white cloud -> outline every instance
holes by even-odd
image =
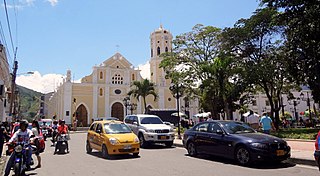
[[[16,80],[16,84],[33,90],[38,92],[45,93],[53,92],[55,90],[62,84],[63,80],[65,77],[65,75],[59,74],[51,74],[41,75],[38,71],[34,71],[34,73],[32,74],[28,74],[17,76]],[[148,61],[146,64],[140,65],[138,67],[139,70],[141,70],[141,74],[142,78],[146,78],[150,79],[150,65]],[[75,83],[80,83],[81,79],[77,80],[71,81]]]
[[[146,79],[146,78],[150,80],[150,64],[148,61],[147,63],[142,65],[138,65],[138,69],[142,71],[140,73],[142,77],[142,78]]]
[[[35,71],[34,74],[27,75],[23,75],[17,76],[16,80],[16,84],[42,93],[46,93],[53,92],[63,81],[63,79],[64,75],[58,74],[50,74],[42,75],[37,71]]]
[[[58,2],[58,0],[48,0],[46,1],[50,2],[51,6],[56,6]]]

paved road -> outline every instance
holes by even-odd
[[[195,176],[193,175],[210,176],[212,175],[217,176],[232,176],[236,175],[243,176],[251,175],[268,176],[294,176],[296,175],[319,176],[319,172],[316,167],[298,165],[294,165],[289,163],[282,163],[277,166],[270,164],[264,166],[244,167],[236,165],[233,161],[212,157],[206,157],[194,158],[186,155],[186,151],[182,148],[166,148],[159,145],[146,149],[142,149],[139,158],[135,158],[131,156],[117,156],[110,160],[101,158],[99,153],[95,152],[91,155],[85,153],[85,133],[77,133],[71,135],[70,147],[71,147],[70,153],[65,155],[53,155],[54,148],[49,146],[49,142],[47,140],[47,147],[45,153],[42,154],[43,162],[43,167],[26,173],[29,175],[52,176],[71,176],[73,175],[78,176],[101,175],[123,176],[128,175],[133,176],[137,175],[142,176],[162,176],[166,175],[171,176]]]

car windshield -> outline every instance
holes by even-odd
[[[40,121],[38,122],[40,126],[51,126],[51,122],[49,121]]]
[[[255,133],[255,130],[250,127],[246,124],[238,122],[221,122],[221,123],[223,127],[226,131],[227,133],[232,134],[249,133]]]
[[[131,133],[131,129],[126,125],[121,123],[105,123],[104,126],[104,128],[107,134],[114,134],[127,133]]]
[[[141,124],[163,124],[162,120],[160,118],[156,117],[141,117]]]

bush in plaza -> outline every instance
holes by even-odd
[[[287,129],[281,129],[277,131],[271,132],[271,136],[272,135],[282,138],[298,139],[302,139],[315,140],[317,134],[320,129],[316,128],[289,128]]]

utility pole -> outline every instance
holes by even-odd
[[[14,117],[15,113],[15,108],[14,104],[15,98],[15,92],[16,86],[15,82],[16,78],[16,74],[18,67],[18,61],[14,61],[13,73],[12,74],[11,90],[10,105],[10,111],[9,111],[11,116]]]

